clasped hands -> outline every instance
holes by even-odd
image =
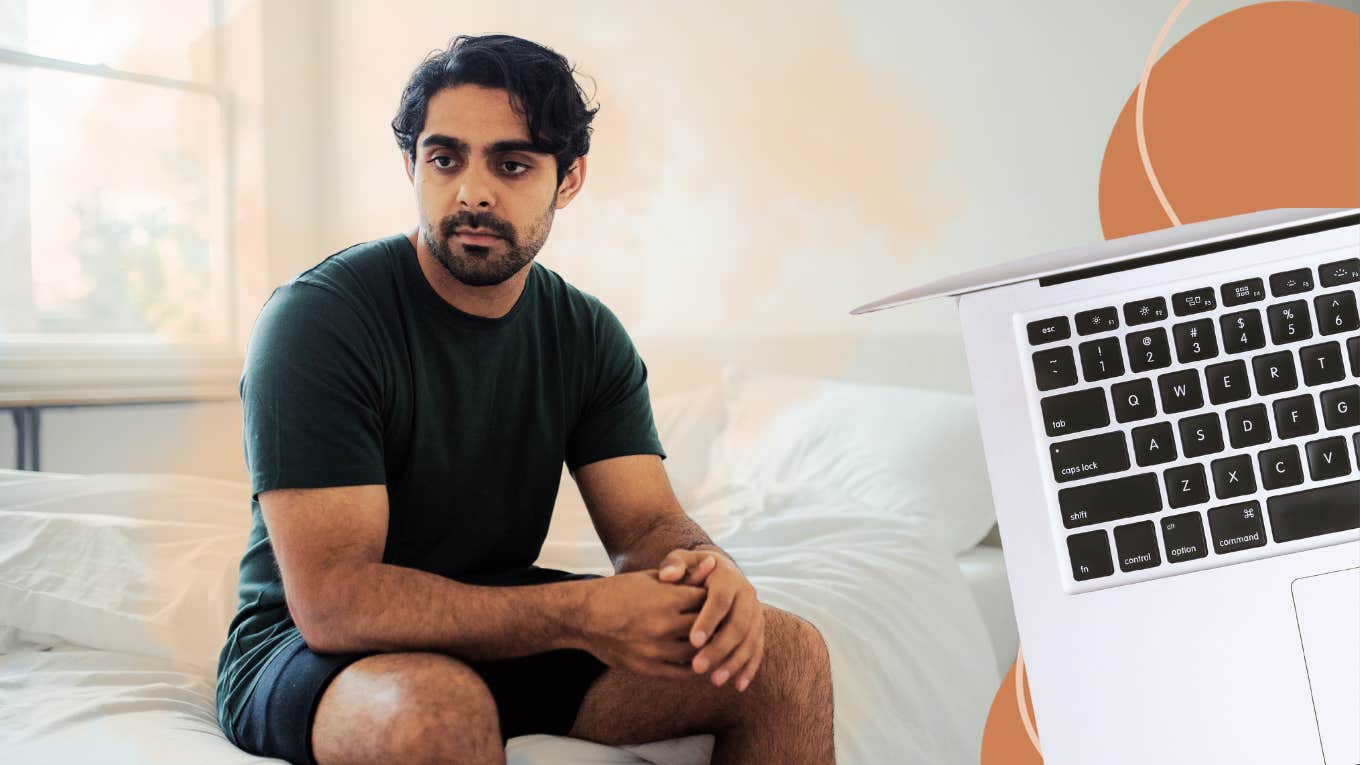
[[[658,580],[664,582],[704,588],[706,592],[703,604],[688,633],[688,642],[698,651],[689,664],[695,673],[708,675],[710,682],[720,687],[732,679],[737,692],[744,692],[754,678],[763,658],[765,632],[763,610],[753,587],[733,561],[724,554],[713,550],[676,549],[669,553],[658,567]]]

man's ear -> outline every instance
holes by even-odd
[[[410,154],[403,152],[401,154],[404,171],[407,176],[410,183],[414,184],[414,161]]]
[[[580,156],[575,160],[559,185],[555,209],[563,209],[580,190],[584,182],[586,172],[587,160],[585,156]]]

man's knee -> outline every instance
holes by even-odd
[[[361,751],[371,754],[378,760],[407,763],[443,762],[504,763],[504,753],[495,701],[482,679],[469,667],[459,660],[437,653],[388,653],[368,657],[341,671],[322,697],[312,735],[318,763],[341,762]],[[369,737],[367,742],[354,741],[355,737]]]
[[[764,690],[782,702],[800,704],[816,702],[830,690],[830,663],[828,649],[820,633],[812,624],[790,613],[766,606],[766,651],[765,658],[751,689],[761,684],[761,675],[765,675]]]

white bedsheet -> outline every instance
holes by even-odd
[[[976,763],[986,711],[1000,679],[983,621],[952,554],[927,542],[911,519],[790,488],[757,496],[745,489],[707,499],[690,511],[741,564],[764,602],[802,616],[822,630],[831,652],[838,762]],[[221,736],[213,715],[212,676],[200,667],[161,656],[90,649],[0,628],[0,752],[6,762],[194,763],[198,765],[267,761],[243,754]],[[698,763],[706,760],[707,736],[658,743],[628,751],[538,735],[511,742],[510,763]],[[547,543],[540,565],[608,573],[607,563],[597,540],[560,532]]]

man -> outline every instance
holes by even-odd
[[[613,312],[533,260],[547,238],[555,210],[566,207],[583,186],[592,118],[564,57],[524,39],[497,35],[461,38],[423,63],[410,78],[393,126],[417,204],[419,228],[338,252],[274,292],[255,323],[241,386],[254,524],[241,566],[239,607],[219,663],[218,713],[225,734],[242,749],[301,763],[503,763],[505,739],[529,733],[568,735],[607,744],[632,744],[698,733],[715,733],[714,762],[833,762],[831,692],[827,651],[816,629],[789,614],[762,605],[740,570],[679,507],[667,480],[648,398],[645,367]],[[608,578],[577,575],[535,567],[566,460],[617,572]]]

